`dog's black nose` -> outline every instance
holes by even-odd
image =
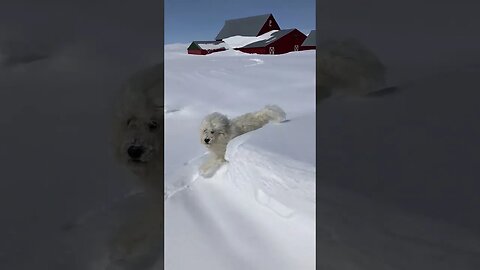
[[[210,140],[211,139],[207,138],[203,140],[206,141],[204,142],[208,144]]]
[[[130,146],[127,151],[129,156],[134,159],[137,159],[141,157],[141,156],[144,152],[144,148],[140,146]]]

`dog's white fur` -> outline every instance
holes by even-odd
[[[201,123],[199,130],[200,130],[200,142],[206,146],[211,154],[208,160],[201,165],[200,172],[205,176],[211,174],[211,170],[214,169],[225,162],[225,154],[227,145],[229,141],[238,136],[260,128],[270,122],[280,122],[285,120],[286,114],[281,108],[275,105],[268,105],[259,111],[245,114],[232,119],[230,119],[226,116],[217,112],[212,113],[206,116]]]
[[[163,100],[163,63],[140,71],[132,76],[125,84],[120,92],[119,99],[115,107],[113,121],[113,145],[115,156],[119,162],[129,168],[135,175],[145,190],[147,206],[135,216],[129,217],[119,230],[114,233],[109,247],[108,266],[104,269],[149,269],[146,264],[155,262],[148,258],[157,258],[163,254],[163,167]],[[134,158],[129,153],[129,147],[141,147],[142,153]]]
[[[163,193],[163,184],[162,180],[163,170],[163,107],[163,65],[157,65],[141,71],[133,75],[122,88],[118,102],[115,107],[113,140],[113,144],[115,151],[115,156],[120,163],[126,165],[138,178],[147,191],[153,191],[159,193]],[[128,154],[131,147],[138,147],[143,150],[142,154],[134,158]]]

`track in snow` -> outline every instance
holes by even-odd
[[[265,151],[244,143],[245,138],[238,137],[229,144],[226,158],[230,161],[225,164],[210,178],[204,178],[198,175],[198,166],[204,158],[199,158],[185,166],[167,188],[165,199],[166,216],[165,221],[165,243],[171,248],[165,252],[165,269],[191,269],[195,266],[199,269],[240,269],[314,269],[315,247],[315,170],[314,166],[296,161]],[[179,253],[189,257],[188,261],[177,258]],[[182,235],[188,235],[190,240],[186,242]],[[211,262],[206,258],[222,258]],[[249,258],[248,262],[241,258]]]

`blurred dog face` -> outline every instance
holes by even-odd
[[[160,165],[161,167],[161,160],[160,157],[164,154],[159,152],[161,148],[163,128],[159,126],[158,118],[154,117],[148,117],[148,115],[139,115],[131,114],[118,122],[116,153],[118,159],[129,167],[135,174],[142,175],[146,173],[147,171]]]
[[[163,142],[164,97],[163,93],[164,85],[164,72],[163,63],[140,70],[132,75],[123,84],[114,100],[112,114],[112,147],[117,161],[132,171],[140,182],[149,192],[152,191],[157,199],[159,193],[163,193],[163,181],[161,181],[163,174]]]
[[[202,122],[200,128],[200,142],[208,148],[212,147],[214,145],[223,144],[227,144],[229,140],[229,121],[226,116],[219,113],[213,113],[206,116]]]

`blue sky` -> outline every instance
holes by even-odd
[[[223,26],[225,20],[257,15],[272,13],[277,21],[281,29],[294,28],[298,29],[306,34],[311,30],[315,28],[315,0],[301,0],[297,1],[285,0],[266,0],[262,1],[256,0],[230,1],[232,0],[200,0],[196,1],[188,0],[165,0],[165,44],[178,43],[189,43],[194,40],[213,40]]]

